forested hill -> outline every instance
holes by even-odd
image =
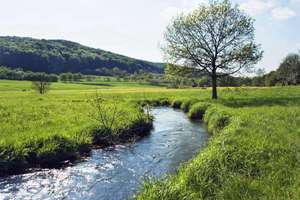
[[[97,74],[102,75],[116,69],[116,67],[120,70],[129,73],[133,73],[142,70],[146,72],[162,73],[164,65],[161,63],[154,63],[131,58],[110,52],[85,46],[74,42],[62,40],[40,40],[31,38],[17,37],[0,37],[0,66],[2,65],[13,68],[23,68],[24,70],[28,70],[36,72],[59,73],[66,72],[80,72],[86,74]]]

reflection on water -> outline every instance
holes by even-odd
[[[184,113],[168,108],[154,108],[151,113],[155,116],[154,124],[154,128],[150,136],[146,137],[134,144],[126,145],[121,145],[111,148],[96,150],[93,151],[91,157],[80,163],[63,169],[54,169],[41,171],[23,175],[14,176],[4,179],[0,179],[0,199],[84,199],[98,199],[125,199],[133,195],[146,177],[159,177],[165,174],[174,172],[181,163],[188,160],[200,150],[205,144],[208,138],[208,135],[204,127],[199,123],[191,122]]]

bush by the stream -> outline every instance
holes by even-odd
[[[182,109],[185,113],[189,112],[190,108],[196,103],[200,101],[197,99],[188,99],[184,101],[183,100],[183,104],[182,102],[180,109],[181,107],[181,111]]]
[[[204,115],[206,111],[210,105],[209,103],[203,102],[199,102],[191,106],[191,107],[189,111],[188,116],[192,119],[198,119],[202,120]]]
[[[183,100],[181,99],[174,99],[171,103],[171,107],[174,108],[179,109],[181,106],[183,102]]]

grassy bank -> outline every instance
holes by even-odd
[[[74,95],[60,95],[49,94],[41,96],[34,93],[13,93],[1,94],[0,113],[0,176],[24,172],[28,168],[60,167],[67,161],[73,161],[80,158],[81,155],[86,154],[94,147],[103,147],[116,144],[133,141],[137,138],[149,133],[152,126],[152,118],[144,113],[139,106],[130,102],[118,102],[110,97],[103,97],[95,96],[96,92],[88,94]],[[101,97],[101,102],[95,100]]]
[[[143,188],[137,195],[137,199],[234,199],[298,199],[300,195],[300,106],[300,98],[287,96],[281,99],[275,96],[271,99],[259,98],[255,100],[247,99],[242,100],[224,99],[214,102],[209,103],[205,102],[195,103],[189,107],[189,116],[195,119],[202,119],[207,123],[209,132],[213,135],[206,149],[200,153],[193,159],[189,163],[182,166],[176,175],[172,175],[165,180],[149,181],[144,184]],[[177,100],[177,104],[185,105],[187,101],[181,101]]]
[[[208,125],[208,129],[213,135],[206,149],[187,164],[181,167],[177,175],[172,175],[168,180],[146,183],[137,198],[142,199],[255,199],[263,198],[268,199],[296,199],[299,195],[299,164],[300,141],[299,137],[300,111],[300,87],[248,88],[219,88],[220,100],[211,102],[210,97],[211,93],[210,89],[169,89],[158,87],[154,88],[149,86],[129,87],[87,85],[58,83],[45,95],[41,96],[32,91],[28,82],[14,81],[0,81],[0,173],[5,174],[12,173],[16,169],[21,171],[29,167],[43,167],[53,163],[58,163],[79,158],[81,154],[89,151],[93,145],[106,145],[133,140],[138,134],[146,132],[136,127],[149,127],[149,117],[141,112],[140,106],[147,102],[155,106],[162,105],[168,105],[182,109],[192,118],[196,120],[204,119]],[[97,107],[91,103],[91,99],[95,99],[96,92],[108,102],[102,109],[106,110],[107,117],[112,116],[110,110],[112,103],[117,101],[117,109],[121,120],[109,129],[103,127],[97,118]]]

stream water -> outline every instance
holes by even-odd
[[[91,157],[75,165],[60,169],[41,170],[37,172],[0,179],[0,199],[10,200],[13,199],[23,200],[32,199],[57,199],[114,200],[131,198],[141,185],[144,180],[149,177],[162,177],[166,174],[175,172],[180,164],[190,159],[205,146],[208,139],[208,134],[203,124],[190,121],[183,112],[169,108],[156,108],[151,111],[155,118],[154,123],[154,128],[150,135],[140,140],[133,144],[121,145],[105,149],[93,150]]]

